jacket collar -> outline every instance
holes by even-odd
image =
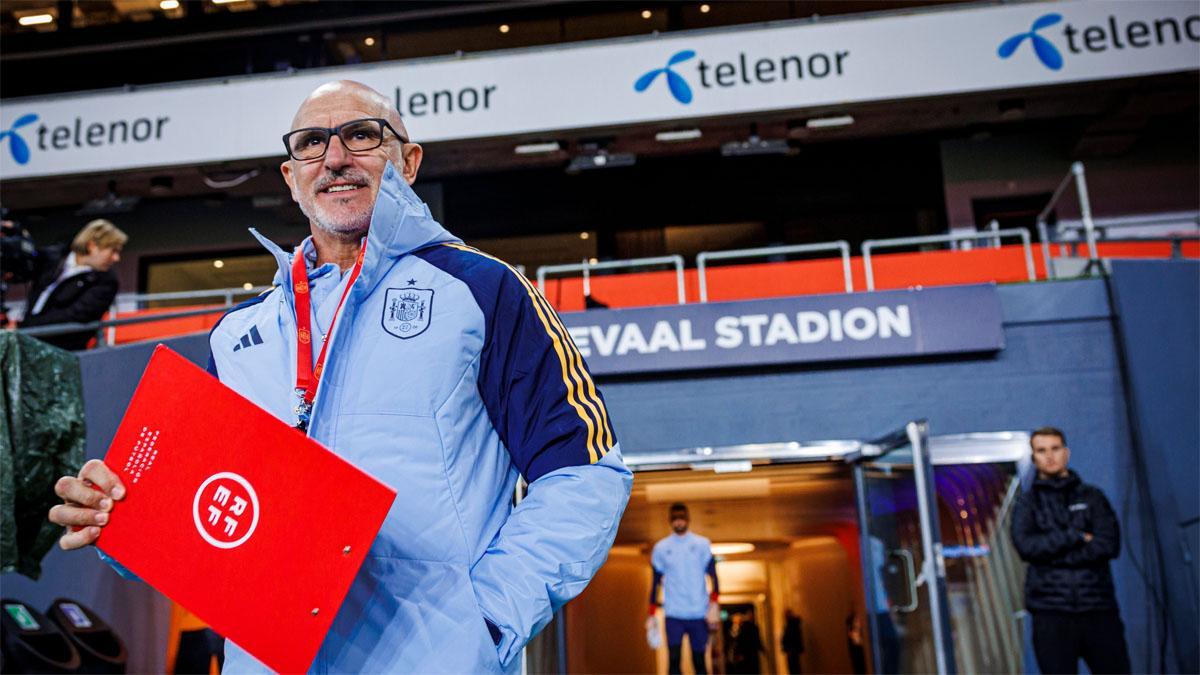
[[[1034,488],[1046,489],[1060,491],[1071,487],[1080,483],[1080,477],[1072,470],[1068,469],[1066,477],[1040,478],[1035,479]]]
[[[372,216],[363,268],[357,283],[358,289],[355,294],[369,293],[380,281],[393,260],[401,258],[411,252],[436,243],[461,241],[442,227],[432,216],[428,207],[416,194],[392,163],[388,162],[382,177]],[[300,255],[306,246],[311,247],[308,238],[289,253],[251,227],[250,231],[275,258],[279,268],[273,282],[282,288],[290,304],[292,295],[291,266],[294,255]]]

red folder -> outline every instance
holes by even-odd
[[[127,490],[97,542],[101,549],[274,670],[284,672],[307,671],[395,497],[396,492],[245,399],[170,349],[157,347],[104,460],[120,476]]]

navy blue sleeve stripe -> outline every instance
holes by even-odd
[[[508,263],[503,264],[520,281],[535,304],[540,305],[568,351],[572,373],[580,382],[581,387],[587,387],[583,401],[595,415],[600,428],[599,448],[601,456],[607,455],[617,441],[617,435],[612,433],[612,425],[608,420],[608,411],[596,390],[592,377],[583,361],[583,356],[563,323],[554,309],[533,283]]]
[[[533,286],[523,275],[506,263],[475,249],[460,245],[446,244],[456,249],[468,251],[499,262],[517,278],[525,289],[543,325],[556,348],[564,350],[559,356],[564,372],[564,383],[568,385],[569,398],[576,393],[570,385],[574,384],[579,390],[575,397],[587,408],[588,416],[585,420],[589,429],[588,450],[593,462],[604,456],[612,446],[612,442],[604,437],[613,438],[607,423],[607,413],[583,364],[582,358],[557,316]]]
[[[472,253],[500,263],[521,283],[556,350],[563,372],[563,381],[568,391],[568,402],[575,408],[588,429],[588,453],[593,463],[605,455],[615,444],[615,437],[609,421],[606,408],[584,364],[582,357],[556,314],[533,285],[513,267],[485,253],[461,244],[447,243],[442,246]]]

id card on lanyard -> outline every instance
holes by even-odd
[[[364,237],[361,247],[326,333],[326,338],[314,366],[312,353],[311,296],[308,280],[305,257],[301,251],[295,257],[292,269],[292,278],[297,331],[297,360],[295,392],[298,402],[295,411],[297,418],[296,429],[307,433],[313,404],[319,385],[332,335],[345,300],[361,271],[368,240]]]

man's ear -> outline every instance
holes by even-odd
[[[291,160],[284,160],[280,166],[281,173],[290,190],[293,201],[298,203],[299,201],[296,195],[293,172],[291,164]]]
[[[401,170],[404,178],[410,186],[415,182],[423,156],[423,148],[418,144],[414,143],[410,143],[403,146],[402,153],[403,166]]]

